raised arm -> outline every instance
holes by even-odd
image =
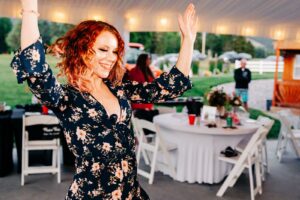
[[[56,79],[46,61],[45,57],[45,53],[44,46],[41,39],[39,39],[40,35],[38,28],[38,24],[37,20],[38,16],[37,4],[37,0],[21,0],[22,6],[23,11],[21,35],[21,48],[16,51],[13,59],[11,63],[11,67],[16,75],[18,83],[20,84],[26,81],[30,89],[35,96],[44,104],[52,108],[59,108],[61,110],[66,107],[68,103],[66,99],[68,99],[66,95],[67,95],[64,89]]]
[[[33,43],[36,42],[40,35],[38,27],[38,9],[37,0],[21,0],[22,8],[22,19],[21,38],[21,47],[22,51],[24,49]]]
[[[180,30],[181,36],[181,46],[176,66],[185,76],[189,75],[192,58],[193,50],[197,32],[196,26],[197,26],[198,19],[196,16],[195,8],[193,4],[189,4],[182,16],[181,13],[178,17],[178,22]]]

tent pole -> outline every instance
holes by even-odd
[[[202,32],[202,48],[201,53],[205,55],[205,51],[206,41],[206,32]]]
[[[274,80],[274,84],[273,97],[272,106],[276,106],[276,95],[278,91],[277,92],[278,78],[278,69],[279,65],[280,51],[279,46],[280,46],[279,42],[280,44],[280,41],[277,41],[276,44],[276,63],[275,67]]]

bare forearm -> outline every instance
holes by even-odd
[[[177,68],[186,76],[188,76],[189,75],[192,59],[194,44],[194,42],[190,40],[187,40],[183,39],[180,50],[178,58],[176,65]]]
[[[22,51],[24,49],[33,43],[38,39],[40,35],[38,27],[38,17],[37,13],[38,11],[37,0],[21,0],[23,12],[22,17],[21,39],[21,47]]]

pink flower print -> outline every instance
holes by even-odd
[[[123,96],[124,95],[124,91],[122,90],[118,90],[117,92],[117,96]]]
[[[34,61],[38,61],[39,63],[40,59],[40,53],[36,50],[32,50],[32,60]]]
[[[85,140],[86,136],[86,131],[83,130],[77,127],[76,133],[77,137],[81,140]]]
[[[93,163],[92,167],[92,171],[95,171],[93,172],[98,171],[99,171],[100,167],[100,164],[98,163]]]
[[[77,181],[74,181],[71,186],[71,190],[73,194],[77,193],[78,189],[79,188],[77,183],[75,182]]]
[[[71,138],[69,133],[66,133],[65,135],[66,141],[69,145],[71,142]]]
[[[111,150],[111,145],[108,143],[103,143],[102,149],[108,152]]]
[[[94,108],[93,109],[89,109],[88,112],[89,116],[93,118],[96,116],[97,116],[98,113],[96,112]]]
[[[131,99],[134,100],[139,100],[140,98],[140,96],[138,95],[132,95]]]
[[[169,93],[170,92],[164,89],[161,91],[162,96],[163,95],[168,95]]]
[[[126,160],[122,160],[121,162],[122,168],[125,173],[127,173],[129,168],[128,166],[128,162]]]
[[[116,169],[115,176],[121,180],[122,182],[123,178],[123,172],[119,167]]]
[[[113,191],[112,194],[112,200],[120,200],[121,198],[122,193],[121,192],[120,188],[118,188],[118,189]]]

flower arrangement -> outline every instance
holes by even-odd
[[[222,90],[224,89],[217,89],[210,91],[207,95],[207,100],[209,105],[212,106],[220,107],[225,106],[228,102],[228,98],[227,94]]]
[[[239,96],[234,95],[230,100],[229,102],[230,104],[231,105],[235,107],[237,107],[242,106],[242,102]]]

